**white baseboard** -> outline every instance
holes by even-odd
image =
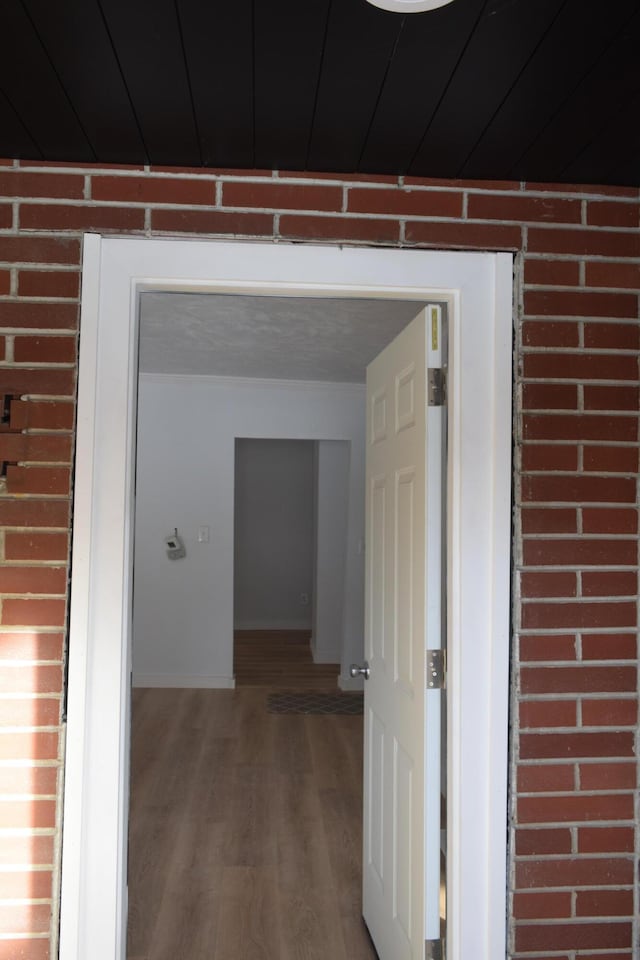
[[[352,678],[348,675],[345,675],[341,673],[338,678],[338,687],[344,691],[364,691],[364,679],[360,677]]]
[[[213,689],[235,689],[235,678],[231,676],[203,675],[183,675],[133,674],[133,686],[137,688],[190,688]]]

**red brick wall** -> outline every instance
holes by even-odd
[[[638,380],[640,263],[640,192],[630,189],[447,181],[255,172],[46,166],[0,161],[0,381],[10,417],[0,428],[0,459],[8,464],[0,489],[1,676],[0,714],[0,960],[44,960],[55,953],[61,693],[66,594],[81,231],[228,236],[447,248],[502,249],[520,252],[516,340],[515,526],[511,834],[509,943],[511,957],[608,960],[630,960],[638,935],[633,883],[637,868],[634,804],[637,799],[637,571]]]

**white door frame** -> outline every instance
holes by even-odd
[[[449,304],[449,485],[448,866],[447,952],[449,960],[494,960],[505,955],[509,634],[512,342],[512,256],[501,254],[185,240],[108,238],[87,234],[84,243],[73,542],[66,775],[64,803],[60,959],[124,960],[126,948],[126,846],[128,811],[128,711],[131,662],[131,588],[137,373],[138,300],[143,290],[215,292],[267,295],[444,300]]]

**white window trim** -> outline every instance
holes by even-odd
[[[370,297],[449,301],[451,341],[449,396],[449,816],[447,953],[449,960],[493,960],[505,956],[510,544],[511,434],[512,256],[502,254],[185,240],[103,238],[88,233],[84,245],[73,544],[66,777],[64,807],[60,959],[126,960],[126,848],[128,809],[128,694],[131,664],[131,582],[139,292],[147,289],[325,297]]]

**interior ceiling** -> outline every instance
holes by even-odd
[[[255,378],[309,380],[335,382],[364,382],[366,365],[409,323],[423,305],[417,302],[367,299],[322,299],[181,293],[177,294],[148,292],[140,296],[140,372],[177,375],[211,375]]]
[[[358,0],[113,0],[2,0],[2,56],[0,60],[0,155],[44,160],[377,173],[442,177],[640,185],[640,0],[457,0],[435,11],[405,16],[380,10]]]

